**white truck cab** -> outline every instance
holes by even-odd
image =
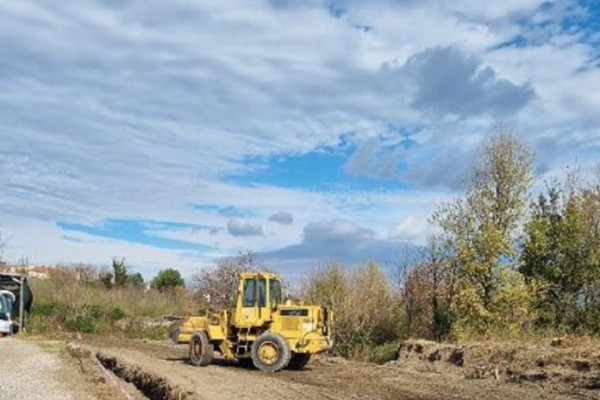
[[[7,290],[0,290],[0,336],[12,335],[13,331],[13,322],[11,318],[11,313],[13,305],[15,301],[15,295],[11,292]]]

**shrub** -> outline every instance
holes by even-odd
[[[178,270],[171,268],[159,271],[159,272],[152,282],[152,287],[160,291],[164,291],[178,287],[184,287],[184,281],[180,274]]]
[[[110,314],[110,319],[113,321],[118,321],[124,318],[125,317],[125,313],[120,307],[116,306],[117,307],[113,307]]]
[[[129,337],[144,337],[143,330],[126,321],[127,317],[148,319],[155,321],[165,315],[186,315],[186,304],[192,295],[179,287],[167,293],[162,293],[156,290],[144,291],[128,285],[108,289],[100,281],[97,272],[95,280],[89,279],[81,280],[79,269],[67,267],[58,267],[48,279],[42,280],[31,278],[30,283],[35,296],[35,301],[30,318],[30,332],[42,334],[56,334],[65,330],[92,333],[117,334]],[[160,337],[159,332],[150,332],[149,337]]]
[[[370,348],[397,339],[400,334],[398,305],[391,290],[388,278],[380,267],[374,263],[364,264],[353,271],[343,268],[340,264],[332,263],[320,267],[312,272],[303,283],[302,287],[303,297],[309,302],[326,306],[334,312],[335,327],[333,331],[334,337],[334,352],[344,357],[369,358]]]
[[[85,313],[90,316],[96,320],[98,320],[100,317],[102,313],[102,307],[98,304],[89,304],[85,309]]]
[[[72,331],[76,331],[84,333],[95,333],[98,327],[97,320],[91,315],[84,314],[82,315],[78,315],[74,317],[68,318],[65,322],[65,326],[68,330]]]
[[[58,303],[46,302],[37,302],[33,304],[32,312],[34,315],[45,316],[53,316],[59,314],[61,308]]]
[[[369,361],[374,362],[378,364],[384,364],[390,361],[398,359],[398,355],[399,345],[396,341],[377,346],[371,349],[369,357]]]

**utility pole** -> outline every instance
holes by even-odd
[[[19,302],[19,333],[23,333],[24,324],[23,326],[24,320],[24,303],[23,305],[24,299],[24,286],[25,276],[21,275],[20,283]]]

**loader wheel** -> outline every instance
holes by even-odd
[[[214,349],[212,345],[209,341],[207,336],[205,332],[201,331],[193,334],[190,341],[189,354],[189,358],[192,364],[199,366],[206,366],[212,363],[213,357],[213,353]]]
[[[306,354],[294,353],[291,358],[287,368],[293,370],[300,370],[304,368],[307,364],[311,358],[311,354]]]
[[[253,342],[251,350],[251,357],[255,367],[266,372],[277,372],[286,367],[290,360],[291,356],[291,351],[285,339],[280,335],[270,332],[266,332],[262,334]]]

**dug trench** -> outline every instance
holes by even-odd
[[[124,381],[132,384],[145,396],[151,400],[200,400],[201,398],[193,393],[185,391],[181,388],[168,382],[166,378],[149,373],[138,366],[130,365],[119,360],[117,357],[99,352],[95,356],[102,366]]]
[[[507,375],[510,368],[498,368],[498,379],[494,375],[494,371],[476,376],[466,376],[476,369],[472,364],[478,365],[470,348],[464,349],[462,366],[446,362],[451,359],[460,364],[460,355],[453,354],[453,349],[437,349],[422,343],[403,353],[401,348],[399,359],[386,365],[353,362],[333,357],[320,357],[313,359],[303,371],[283,371],[273,374],[268,374],[252,369],[242,368],[234,361],[217,359],[215,364],[205,367],[197,367],[187,363],[187,348],[160,342],[150,342],[103,338],[89,338],[85,345],[101,364],[121,379],[134,385],[148,399],[197,399],[212,400],[257,399],[366,399],[397,400],[480,399],[600,399],[600,391],[585,387],[579,377],[571,382],[546,378],[538,380],[512,379]],[[576,366],[584,371],[586,377],[592,378],[596,376],[596,365],[580,358]],[[543,358],[547,363],[553,363],[550,353]],[[549,377],[555,374],[557,370],[545,369]],[[490,351],[488,359],[493,361],[496,353]],[[503,365],[511,366],[509,360]],[[518,362],[513,369],[518,370]]]

